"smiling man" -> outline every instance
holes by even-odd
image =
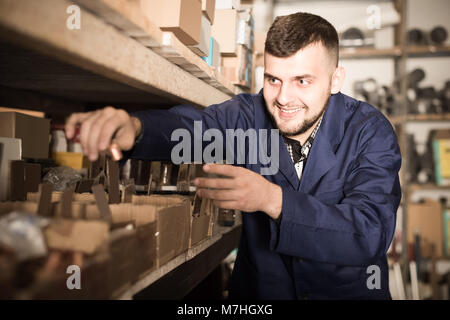
[[[267,140],[268,146],[279,145],[275,153],[279,158],[279,168],[274,175],[260,176],[260,169],[268,164],[261,161],[256,163],[247,161],[243,166],[212,164],[203,166],[206,172],[228,176],[229,178],[201,178],[195,180],[199,196],[212,199],[218,207],[243,210],[243,232],[233,273],[230,298],[280,299],[390,299],[386,253],[394,233],[397,210],[401,196],[398,174],[401,158],[396,136],[390,124],[381,113],[371,106],[340,93],[345,75],[344,69],[338,66],[338,36],[333,26],[321,17],[306,13],[298,13],[276,18],[268,33],[265,46],[265,77],[263,90],[255,95],[241,94],[223,103],[201,110],[188,105],[177,106],[167,110],[152,110],[131,114],[109,107],[95,112],[72,115],[67,122],[66,131],[68,138],[73,138],[75,125],[81,124],[81,142],[84,152],[93,160],[112,143],[125,152],[125,157],[160,160],[169,159],[174,145],[170,134],[181,127],[194,133],[194,121],[201,121],[203,130],[215,129],[225,137],[227,130],[249,130],[272,129],[279,130],[280,135],[259,137]]]

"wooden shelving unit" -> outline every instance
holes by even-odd
[[[393,48],[382,49],[370,48],[340,48],[340,59],[358,59],[379,58],[384,58],[401,57],[401,50],[398,46]]]
[[[411,114],[407,115],[397,116],[390,117],[388,118],[393,125],[401,125],[410,122],[423,122],[444,121],[450,121],[450,116],[449,112],[444,114],[416,114],[418,115]]]
[[[340,59],[359,59],[382,58],[398,58],[402,56],[402,49],[398,46],[391,48],[380,49],[374,48],[340,48]],[[406,55],[411,58],[416,57],[429,57],[446,56],[450,56],[450,46],[406,46]]]
[[[202,107],[221,102],[242,91],[231,84],[175,38],[171,33],[162,32],[139,13],[136,1],[95,0],[91,1],[55,1],[51,0],[29,1],[0,0],[0,53],[3,58],[0,67],[0,85],[9,88],[47,95],[56,98],[100,105],[106,103],[152,105],[165,107],[179,103],[189,103]],[[81,4],[81,30],[71,30],[66,27],[66,8],[73,3]]]
[[[99,0],[0,0],[0,106],[20,107],[53,113],[67,113],[111,105],[127,109],[156,107],[165,108],[182,103],[188,103],[198,107],[204,107],[223,102],[244,91],[231,83],[183,44],[171,32],[163,32],[152,24],[140,11],[139,1]],[[239,242],[241,228],[238,222],[234,228],[224,228],[219,235],[202,242],[155,271],[145,275],[138,281],[116,292],[112,298],[128,299],[151,284],[185,276],[188,269],[191,279],[178,289],[176,295],[186,294],[211,272]],[[76,3],[81,9],[81,30],[71,30],[66,27],[67,8]]]

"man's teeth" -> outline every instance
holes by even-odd
[[[300,108],[290,110],[288,109],[283,109],[281,108],[282,111],[286,113],[294,113],[300,110]]]

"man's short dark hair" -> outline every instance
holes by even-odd
[[[339,41],[336,29],[325,19],[317,15],[301,12],[284,16],[278,16],[273,23],[268,32],[265,44],[265,52],[276,57],[290,57],[298,51],[313,43],[320,42],[327,48],[332,58],[335,58],[337,67],[339,51]]]

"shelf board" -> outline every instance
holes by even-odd
[[[396,116],[390,117],[388,118],[390,122],[394,125],[400,125],[409,122],[421,122],[442,121],[450,121],[450,113],[447,113],[443,114],[422,114],[412,115],[414,114],[400,116]]]
[[[81,7],[81,30],[71,30],[66,27],[67,14],[62,14],[72,2],[65,0],[56,1],[50,0],[30,1],[0,0],[0,37],[2,52],[6,53],[1,60],[0,84],[11,88],[37,91],[79,101],[87,99],[102,103],[105,99],[112,102],[135,102],[152,104],[154,98],[157,103],[188,103],[204,107],[227,100],[232,96],[215,88],[202,80],[180,68],[142,44]],[[37,73],[31,73],[27,70],[17,73],[25,61]]]
[[[186,46],[175,36],[170,32],[163,32],[150,21],[142,12],[139,1],[101,0],[71,0],[74,2],[87,9],[103,19],[103,20],[119,29],[145,46],[150,48],[164,58],[223,92],[232,95],[243,92],[231,83]]]
[[[409,57],[425,57],[446,56],[450,56],[450,47],[449,45],[439,46],[435,46],[432,45],[428,46],[409,46],[405,49]]]
[[[376,58],[397,57],[401,57],[401,48],[397,47],[383,49],[369,48],[356,48],[350,47],[352,48],[340,48],[340,59],[357,59]]]
[[[396,46],[397,47],[383,49],[371,48],[340,48],[340,59],[363,59],[372,58],[401,57],[402,51],[400,47]],[[450,56],[450,45],[439,46],[435,46],[431,45],[429,46],[410,46],[406,47],[406,53],[408,57],[427,57],[446,56]]]
[[[408,187],[408,191],[411,193],[421,190],[450,190],[450,186],[439,186],[435,184],[410,184]]]

